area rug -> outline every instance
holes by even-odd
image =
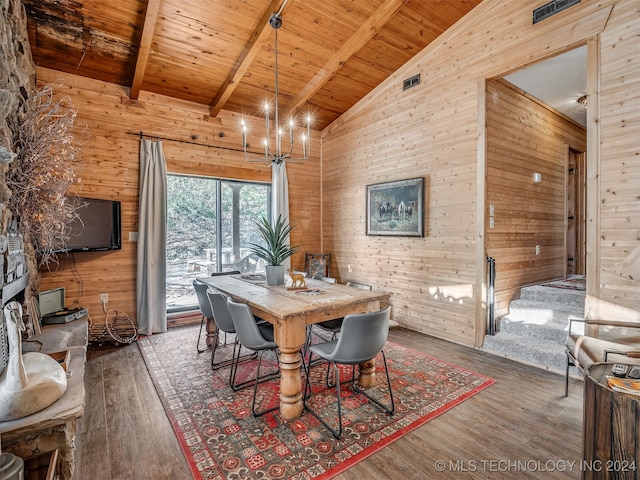
[[[394,416],[389,416],[361,395],[355,395],[347,384],[342,388],[343,436],[338,441],[312,416],[306,413],[296,420],[286,421],[276,411],[257,418],[251,414],[252,387],[234,393],[228,383],[229,368],[211,371],[209,353],[196,354],[195,344],[198,333],[197,326],[172,328],[166,333],[142,338],[138,344],[157,391],[195,479],[288,479],[293,480],[330,479],[416,428],[449,410],[493,383],[492,379],[389,342],[385,347],[396,408]],[[326,373],[326,366],[319,365],[311,369],[316,401],[329,403],[335,400],[335,389],[317,392],[323,388],[322,376]],[[278,380],[259,384],[259,409],[278,404]],[[383,401],[389,401],[381,357],[377,363],[378,386],[369,391]],[[243,363],[238,376],[253,378],[255,361]],[[215,354],[221,353],[230,356],[231,348],[227,346]],[[267,362],[270,369],[276,366],[274,358]],[[349,378],[345,370],[344,379]]]

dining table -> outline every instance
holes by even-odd
[[[328,283],[321,280],[306,278],[306,286],[302,288],[292,288],[286,285],[268,286],[264,276],[253,274],[236,274],[201,278],[201,280],[234,300],[249,305],[254,315],[271,323],[274,327],[274,340],[278,346],[280,374],[280,415],[287,420],[298,418],[303,412],[302,363],[301,350],[306,342],[308,325],[334,319],[342,318],[349,314],[373,312],[381,309],[381,302],[386,302],[390,296],[388,292],[356,288],[336,283]],[[375,385],[375,358],[360,365],[359,385],[364,388]]]

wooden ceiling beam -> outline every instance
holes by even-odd
[[[153,35],[160,6],[161,0],[148,0],[147,7],[145,13],[145,17],[136,64],[134,76],[130,92],[130,98],[137,100],[140,92],[151,48]]]
[[[308,101],[316,92],[320,90],[343,65],[350,58],[362,48],[400,9],[409,0],[386,0],[360,27],[329,60],[300,92],[291,104],[290,112],[293,113]]]
[[[210,117],[216,117],[228,100],[249,68],[258,53],[262,48],[272,28],[268,22],[272,14],[278,11],[278,7],[282,0],[272,0],[266,9],[257,25],[236,61],[230,73],[213,100],[210,105]]]

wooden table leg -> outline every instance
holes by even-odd
[[[280,413],[283,418],[288,420],[298,418],[302,413],[303,408],[302,395],[302,384],[300,371],[301,363],[299,348],[284,350],[280,348],[281,353],[280,358]]]
[[[212,319],[206,319],[206,328],[205,326],[206,334],[206,338],[205,342],[207,347],[213,347],[214,343],[219,342],[219,335],[220,333],[216,324]]]
[[[285,321],[278,321],[275,325],[275,342],[279,345],[280,355],[280,414],[284,419],[289,420],[302,416],[303,406],[302,398],[301,359],[300,350],[306,339],[306,330],[304,318],[298,318]]]
[[[360,373],[358,381],[360,387],[365,388],[369,388],[375,386],[376,382],[375,367],[375,358],[360,364]],[[374,312],[380,310],[380,301],[378,300],[367,303],[365,312]]]
[[[375,358],[360,364],[360,374],[358,380],[359,385],[363,388],[367,388],[375,386],[376,382],[375,369]]]

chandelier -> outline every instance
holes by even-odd
[[[269,24],[275,31],[275,99],[273,113],[273,122],[270,117],[272,109],[268,101],[264,104],[265,121],[264,154],[252,155],[247,151],[247,126],[245,120],[241,120],[242,130],[242,138],[244,157],[246,161],[254,163],[274,163],[278,164],[285,162],[303,163],[308,159],[310,151],[310,133],[311,115],[306,116],[306,130],[302,127],[298,127],[292,115],[288,122],[288,126],[284,127],[280,123],[278,100],[279,89],[278,84],[278,29],[283,25],[280,15],[282,7],[279,12],[272,14],[269,20]],[[296,157],[292,156],[294,146],[295,134],[298,129],[302,130],[300,138],[302,145],[302,156]],[[288,127],[288,133],[285,132]]]

